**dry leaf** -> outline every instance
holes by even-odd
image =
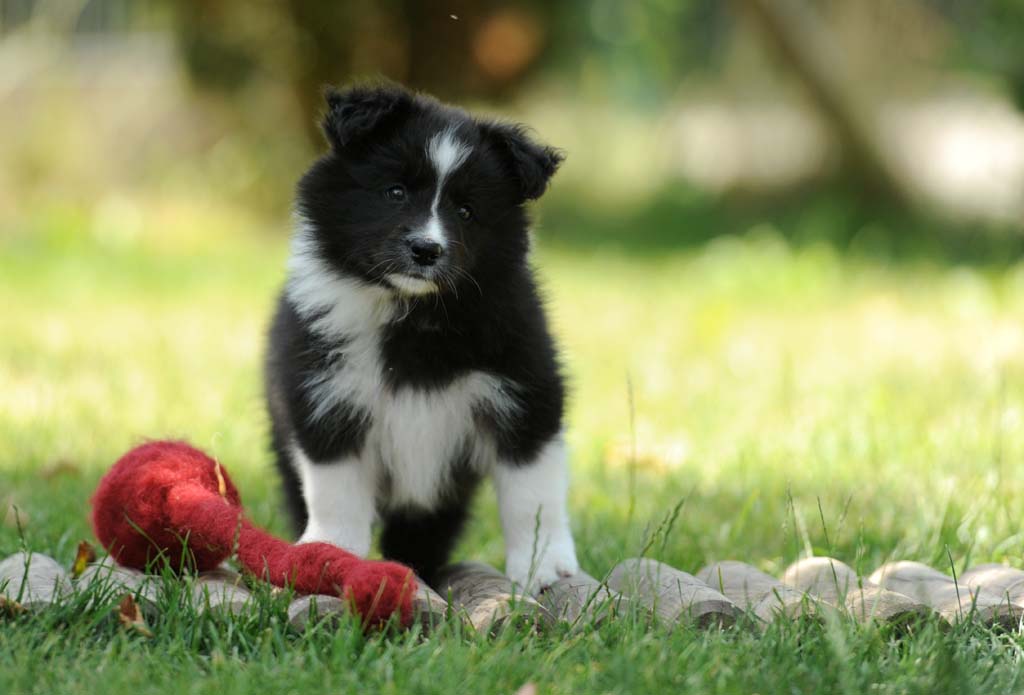
[[[46,465],[41,469],[39,474],[42,479],[49,480],[62,475],[75,475],[79,474],[80,470],[78,466],[70,460],[61,458],[53,461]]]
[[[149,629],[146,624],[139,607],[132,595],[128,594],[121,599],[118,608],[118,616],[120,623],[127,628],[147,637],[152,637],[153,633]]]
[[[0,615],[19,615],[25,613],[27,609],[23,606],[15,601],[0,595]]]
[[[218,492],[222,499],[227,500],[227,489],[226,484],[219,461],[215,459],[215,473],[218,484]]]
[[[77,578],[81,576],[89,564],[96,560],[96,554],[94,546],[87,541],[84,540],[79,542],[75,560],[71,569],[72,578]]]
[[[516,691],[515,695],[538,695],[538,690],[536,684],[532,682],[528,682],[523,685]]]
[[[2,519],[3,525],[12,528],[23,528],[27,525],[28,517],[24,510],[17,505],[12,497],[9,496],[0,503],[0,514],[2,514]]]

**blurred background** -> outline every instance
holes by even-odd
[[[968,555],[984,535],[990,556],[1019,535],[1024,389],[1024,8],[1019,0],[614,0],[526,1],[0,0],[0,476],[8,477],[3,542],[14,543],[12,508],[22,509],[35,533],[56,548],[83,534],[82,499],[115,455],[145,436],[185,435],[238,467],[259,519],[283,529],[270,477],[259,375],[263,332],[283,274],[293,184],[323,147],[317,124],[323,86],[366,76],[384,76],[481,112],[524,121],[569,157],[537,210],[538,263],[573,386],[570,426],[580,477],[576,507],[596,570],[642,532],[601,541],[604,529],[642,515],[610,492],[625,488],[654,517],[683,498],[707,502],[666,552],[685,567],[737,547],[779,558],[791,547],[773,533],[781,524],[806,548],[836,542],[876,555],[903,543],[901,557],[943,557],[938,537]],[[868,535],[820,534],[785,507],[814,509],[822,524],[860,517]],[[500,562],[498,528],[484,525],[469,542]],[[898,491],[910,484],[947,506],[932,512]],[[997,491],[1013,514],[971,507]],[[902,507],[920,532],[900,527]]]
[[[963,249],[984,237],[1019,237],[1024,211],[1024,15],[1019,0],[678,0],[534,2],[309,1],[173,0],[1,0],[0,5],[0,125],[3,129],[0,204],[4,229],[60,215],[80,216],[101,234],[128,235],[156,208],[236,205],[258,218],[282,220],[294,181],[322,145],[317,123],[323,86],[365,76],[384,76],[465,105],[524,119],[570,155],[551,203],[561,213],[586,217],[587,240],[675,247],[742,230],[753,221],[809,207],[832,217],[827,225],[797,223],[780,230],[790,238],[824,237],[845,245],[900,246],[909,232],[887,216],[904,208],[931,216],[927,236]],[[647,213],[658,220],[638,231],[628,222]]]

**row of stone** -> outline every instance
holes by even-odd
[[[692,575],[655,560],[643,558],[625,560],[614,568],[603,583],[583,573],[558,582],[535,599],[519,596],[519,607],[535,614],[540,625],[556,622],[599,622],[629,609],[643,612],[670,626],[682,624],[698,627],[730,626],[748,615],[755,626],[763,627],[775,620],[822,620],[829,614],[891,625],[898,630],[907,630],[929,618],[945,626],[968,620],[1008,630],[1019,630],[1024,612],[1024,570],[993,564],[975,566],[955,578],[916,561],[887,562],[865,579],[840,560],[827,557],[812,557],[793,563],[779,579],[740,561],[715,562]],[[477,563],[463,563],[446,569],[438,588],[449,591],[453,607],[464,612],[475,627],[488,627],[503,616],[503,607],[515,592],[512,584],[494,569]]]
[[[433,590],[421,581],[414,602],[415,619],[427,629],[453,615],[479,630],[494,631],[510,620],[522,620],[542,629],[558,622],[597,623],[632,609],[668,625],[729,626],[748,615],[760,626],[778,619],[821,619],[830,612],[845,613],[858,620],[881,622],[904,628],[932,615],[942,625],[971,619],[1008,629],[1019,629],[1024,611],[1024,571],[999,565],[980,565],[955,578],[915,561],[886,563],[865,579],[858,576],[851,567],[834,558],[814,557],[792,564],[779,579],[743,562],[728,561],[712,564],[692,575],[651,559],[629,559],[616,566],[602,583],[584,572],[561,580],[538,596],[527,596],[503,574],[482,563],[457,563],[441,571]],[[132,594],[145,614],[154,611],[162,579],[112,564],[108,559],[90,565],[74,580],[62,566],[47,555],[18,553],[0,562],[0,598],[8,606],[33,612],[84,589]],[[253,597],[242,576],[225,568],[187,579],[188,594],[197,610],[244,611]],[[305,630],[312,620],[341,615],[348,609],[344,601],[331,595],[297,597],[288,608],[289,621],[296,629]]]

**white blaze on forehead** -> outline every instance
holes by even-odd
[[[454,127],[449,127],[433,136],[427,143],[427,154],[437,174],[437,180],[435,192],[431,207],[431,215],[423,229],[423,233],[425,237],[446,247],[447,243],[439,216],[438,209],[444,184],[449,175],[466,161],[473,148],[456,138]]]
[[[449,174],[465,162],[471,151],[470,147],[456,138],[454,128],[450,127],[434,135],[429,141],[427,147],[428,155],[438,175],[438,191]]]

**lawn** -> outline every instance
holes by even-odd
[[[946,570],[994,560],[1024,565],[1024,264],[973,264],[838,251],[824,241],[792,244],[771,224],[678,249],[588,240],[569,218],[546,215],[536,258],[572,386],[569,426],[574,480],[571,505],[581,564],[595,576],[641,551],[689,572],[715,560],[741,559],[774,574],[805,554],[832,554],[866,574],[890,558],[919,560]],[[78,541],[90,538],[87,501],[99,476],[126,449],[147,437],[182,436],[215,454],[230,470],[255,521],[283,534],[286,527],[269,458],[259,364],[272,297],[282,282],[286,240],[284,216],[277,226],[230,210],[151,204],[137,223],[121,227],[70,210],[45,212],[0,240],[0,557],[27,546],[70,565]],[[353,626],[298,635],[286,628],[282,605],[267,597],[253,612],[234,621],[189,615],[168,604],[147,638],[105,619],[111,607],[71,603],[46,614],[0,621],[0,692],[208,693],[433,692],[511,693],[530,680],[544,693],[709,692],[946,692],[1023,690],[1021,637],[965,625],[945,634],[930,624],[903,640],[881,628],[839,622],[826,625],[773,625],[766,633],[651,629],[634,620],[538,636],[512,629],[490,640],[448,625],[437,635],[361,636]],[[501,565],[503,553],[493,494],[486,490],[457,555]],[[662,523],[678,505],[680,512],[670,527]]]

